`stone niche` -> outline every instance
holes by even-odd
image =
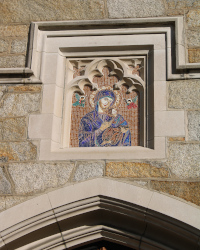
[[[191,78],[195,78],[199,73],[192,69],[199,66],[185,63],[185,49],[183,44],[182,29],[183,18],[178,17],[171,18],[156,18],[100,21],[50,22],[40,22],[32,24],[29,59],[29,66],[37,79],[41,80],[43,84],[43,93],[41,114],[30,114],[28,134],[30,139],[39,141],[40,146],[39,160],[95,159],[164,159],[166,155],[166,137],[171,136],[185,136],[184,111],[180,110],[170,110],[167,106],[167,80],[186,78],[189,73]],[[107,124],[102,133],[102,124],[96,125],[100,116]],[[103,109],[104,96],[110,101],[109,108]],[[89,117],[93,116],[92,123],[83,125]],[[183,72],[187,68],[186,74]],[[93,130],[89,130],[90,125]]]
[[[146,99],[144,95],[146,87],[145,81],[146,57],[141,57],[118,57],[85,59],[67,60],[66,77],[66,89],[64,105],[63,136],[63,147],[90,147],[133,146],[144,146],[146,141],[145,135],[146,127],[144,112],[144,102]],[[96,101],[97,97],[106,101],[106,107],[110,105],[107,101],[111,100],[111,105],[103,110],[99,105],[100,100]],[[108,127],[103,131],[99,130],[100,125]],[[69,101],[67,100],[71,100],[71,106]]]

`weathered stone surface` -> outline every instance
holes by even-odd
[[[14,161],[15,159],[13,152],[11,152],[11,149],[9,143],[4,143],[6,142],[2,143],[1,141],[0,146],[0,162]]]
[[[68,182],[72,172],[74,165],[73,163],[57,163],[59,164],[53,163],[22,163],[20,164],[14,163],[9,165],[8,169],[11,176],[15,185],[15,192],[18,194],[30,194],[34,193],[41,192],[49,188],[53,188],[61,186]]]
[[[195,178],[200,177],[200,153],[199,155],[200,149],[200,144],[190,143],[170,143],[169,146],[168,151],[169,157],[168,161],[168,165],[171,170],[172,174],[180,178]]]
[[[200,45],[200,37],[199,30],[187,30],[186,34],[187,36],[187,43],[189,47],[199,47]]]
[[[168,104],[169,102],[169,108],[192,109],[199,109],[200,107],[200,80],[181,80],[179,81],[175,81],[169,82],[169,99]]]
[[[9,48],[9,42],[8,41],[4,39],[0,39],[0,53],[3,52],[7,52]]]
[[[188,114],[188,132],[189,140],[200,141],[200,111],[189,111]]]
[[[0,196],[0,211],[6,210],[4,209],[6,208],[5,201],[5,197],[4,196]]]
[[[25,53],[27,48],[27,39],[22,39],[24,40],[13,40],[11,44],[11,53]]]
[[[5,209],[7,209],[23,202],[31,198],[30,196],[5,196]]]
[[[164,167],[159,168],[146,163],[124,162],[110,162],[106,164],[106,176],[117,178],[138,178],[157,177],[165,177],[165,178],[169,177],[169,173],[167,169],[163,168]]]
[[[0,68],[4,68],[19,67],[24,67],[25,65],[25,56],[23,55],[18,55],[14,56],[15,55],[11,56],[1,56],[0,59]]]
[[[57,9],[58,1],[51,1],[53,0],[43,2],[41,1],[35,0],[37,1],[29,0],[31,1],[23,0],[17,0],[11,1],[13,0],[9,0],[7,1],[2,3],[2,15],[0,19],[1,24],[2,23],[14,23],[18,22],[18,23],[34,21],[45,20],[57,20],[57,18],[59,14],[56,10]]]
[[[122,18],[135,17],[133,18],[140,17],[145,17],[160,16],[165,15],[165,9],[164,2],[161,0],[133,0],[135,1],[129,0],[107,0],[108,11],[110,19],[111,18]]]
[[[29,28],[29,25],[0,25],[0,33],[2,37],[27,37]]]
[[[78,162],[77,164],[77,168],[74,176],[74,180],[77,181],[82,181],[90,178],[99,177],[103,176],[104,171],[104,167],[105,163],[103,162]]]
[[[188,57],[189,63],[196,63],[200,62],[200,48],[196,48],[198,49],[189,49],[188,52]]]
[[[0,23],[28,23],[32,21],[46,21],[74,19],[99,19],[105,17],[104,2],[103,0],[72,0],[74,1],[68,0],[49,0],[45,1],[37,0],[7,0],[2,3],[1,6],[2,9],[0,19]]]
[[[200,182],[190,182],[172,181],[151,181],[151,186],[152,188],[161,192],[163,192],[176,196],[185,200],[193,203],[197,205],[200,205]]]
[[[200,5],[199,1],[193,0],[166,0],[167,8],[172,9],[181,9],[188,8],[186,9],[200,7]]]
[[[1,142],[0,145],[0,162],[20,161],[27,161],[36,160],[37,154],[37,149],[35,145],[28,141],[23,141],[25,142]]]
[[[3,86],[0,86],[0,103],[1,105],[1,100],[7,89],[5,85],[1,85]]]
[[[104,0],[84,0],[86,1],[78,0],[73,0],[75,1],[67,0],[61,0],[60,3],[60,7],[62,11],[63,20],[68,19],[80,19],[78,20],[85,19],[101,19],[106,17],[106,13],[105,9]]]
[[[33,197],[29,196],[5,196],[5,209],[7,209],[21,203],[26,201],[27,200],[31,199]]]
[[[42,88],[42,86],[40,85],[31,85],[25,84],[27,85],[20,84],[18,85],[14,85],[8,86],[8,92],[41,92]]]
[[[0,141],[3,140],[3,123],[4,122],[0,121]]]
[[[2,106],[0,109],[0,116],[4,117],[7,116],[23,116],[29,113],[39,111],[40,107],[40,99],[41,97],[39,93],[6,93],[8,94],[4,95],[2,100],[3,102]]]
[[[178,9],[170,8],[166,8],[166,14],[167,16],[171,16],[184,15],[185,13],[185,9]]]
[[[137,185],[141,186],[145,187],[143,186],[148,186],[148,182],[146,181],[134,181],[133,183]]]
[[[190,10],[187,14],[187,23],[189,28],[196,28],[200,26],[200,9],[192,9],[194,10]]]
[[[7,179],[4,173],[2,168],[0,166],[0,192],[1,196],[3,194],[10,194],[11,192],[11,185],[9,181]]]
[[[185,141],[185,137],[170,137],[169,140],[170,142],[175,141]]]
[[[3,139],[6,140],[22,140],[26,138],[27,122],[25,117],[21,117],[19,118],[11,118],[3,120]]]

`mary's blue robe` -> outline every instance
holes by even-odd
[[[109,107],[111,111],[116,99],[114,92],[110,90],[105,89],[100,91],[99,91],[95,97],[94,103],[95,105],[95,109],[84,116],[81,120],[79,128],[79,147],[97,147],[120,146],[131,146],[131,136],[129,128],[127,123],[122,116],[118,114],[117,116],[110,115],[105,113],[99,113],[99,101],[101,98],[108,97],[112,99],[112,102]],[[111,122],[110,126],[105,129],[104,130],[100,129],[101,125],[106,122]],[[124,132],[123,134],[122,129]]]
[[[81,120],[81,121],[79,129],[79,147],[95,147],[118,146],[131,146],[131,136],[129,128],[127,123],[122,116],[118,114],[116,117],[111,116],[106,114],[100,114],[96,111],[95,110],[85,115]],[[112,122],[110,126],[104,130],[103,131],[100,129],[101,125],[105,122],[110,122],[112,119]],[[121,132],[121,127],[126,128],[126,132],[124,133]]]

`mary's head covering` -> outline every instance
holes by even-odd
[[[116,98],[114,92],[111,90],[104,89],[104,90],[99,91],[96,95],[94,100],[95,106],[95,107],[98,106],[99,100],[105,97],[108,97],[112,99],[113,100],[110,106],[112,106],[115,102]]]

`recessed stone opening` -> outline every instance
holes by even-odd
[[[66,122],[63,125],[63,133],[66,137],[63,144],[64,147],[99,146],[133,146],[146,145],[145,136],[146,124],[140,122],[139,120],[146,121],[145,117],[141,117],[146,113],[144,109],[146,86],[146,57],[140,57],[103,58],[98,60],[97,59],[69,60],[66,72],[66,93],[65,98],[68,99],[72,98],[72,102],[70,107],[65,107]],[[110,119],[112,123],[101,135],[94,139],[96,133],[95,128],[90,134],[86,131],[88,126],[93,126],[97,129],[95,123],[99,121],[101,122],[102,115],[95,110],[96,108],[94,103],[96,94],[107,91],[114,94],[115,102],[111,108],[106,110],[108,114],[104,115],[105,119]],[[85,133],[89,141],[84,146],[84,139]],[[65,132],[67,124],[70,130],[70,136],[68,136],[68,132]],[[89,125],[84,123],[88,119],[93,120],[89,122]],[[90,116],[95,115],[96,112],[95,120]],[[71,115],[69,112],[71,107]],[[69,125],[71,120],[71,126]]]
[[[118,20],[112,21],[85,22],[83,29],[78,28],[77,22],[51,23],[48,28],[48,23],[35,23],[33,43],[30,48],[29,64],[34,73],[44,84],[41,114],[29,115],[29,139],[39,140],[40,160],[107,159],[164,159],[166,155],[166,137],[180,137],[185,135],[184,122],[184,111],[176,110],[170,111],[167,106],[167,79],[175,79],[182,76],[174,73],[172,62],[172,52],[176,42],[177,50],[177,70],[183,62],[183,58],[179,57],[179,52],[183,51],[179,41],[180,37],[173,33],[182,29],[181,18],[164,19],[128,20]],[[97,62],[110,61],[106,67],[110,67],[111,61],[115,62],[114,72],[121,69],[123,73],[128,70],[122,67],[125,58],[143,60],[143,75],[140,75],[141,81],[133,74],[124,84],[120,83],[123,78],[119,73],[118,80],[116,91],[120,91],[120,87],[139,93],[138,115],[139,119],[138,133],[132,131],[134,143],[127,147],[122,146],[90,147],[79,147],[79,133],[76,128],[80,126],[80,120],[72,129],[73,109],[84,109],[80,106],[75,107],[77,93],[83,99],[85,85],[90,85],[91,91],[96,91],[94,77],[98,77],[98,74],[94,73]],[[73,79],[73,62],[78,61],[89,62],[85,73]],[[90,110],[80,115],[79,120],[86,116],[91,111]],[[126,116],[118,111],[117,115]],[[155,25],[155,20],[159,21],[159,25]],[[173,21],[176,28],[171,27]],[[137,21],[142,28],[136,25]],[[120,59],[123,63],[119,63]]]

